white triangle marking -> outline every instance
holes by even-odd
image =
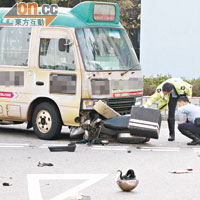
[[[29,174],[27,175],[28,183],[28,188],[29,196],[30,200],[43,200],[42,195],[40,189],[40,185],[39,181],[42,180],[87,180],[82,183],[74,187],[55,197],[49,200],[63,200],[71,196],[76,194],[80,191],[94,184],[109,175],[107,174]]]

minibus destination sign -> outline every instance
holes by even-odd
[[[115,21],[116,17],[116,9],[114,5],[108,4],[95,4],[94,7],[93,16],[95,21],[106,21],[111,22]]]

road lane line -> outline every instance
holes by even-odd
[[[193,148],[193,151],[196,152],[200,152],[200,148]]]
[[[68,143],[63,144],[65,143],[62,144],[60,143],[57,144],[53,143],[55,144],[43,144],[40,146],[60,146],[58,145],[63,146],[70,144]]]
[[[41,148],[45,148],[45,149],[51,146],[51,147],[58,146],[66,146],[70,143],[65,144],[67,143],[63,144],[44,144],[38,147]],[[76,144],[77,147],[80,146]]]
[[[96,145],[91,146],[93,147],[97,148],[95,147],[99,148],[103,148],[107,147],[112,148],[129,148],[129,146],[123,146],[117,145],[119,146],[115,145],[117,146],[113,145],[102,146]]]
[[[3,146],[0,146],[0,148],[24,148],[24,146],[20,146],[14,145],[12,146],[7,145]]]
[[[12,146],[10,145],[15,145],[20,146],[18,145],[25,146],[29,146],[31,144],[23,143],[25,144],[21,143],[0,143],[1,147],[3,145],[7,145]]]
[[[165,152],[176,152],[180,151],[180,148],[178,147],[142,147],[140,148],[141,147],[137,148],[138,150],[145,151],[150,151]]]
[[[158,147],[154,146],[156,147],[137,147],[137,149],[181,149],[178,147]]]
[[[180,150],[172,149],[141,149],[141,151],[151,151],[164,152],[177,152]]]
[[[99,148],[93,147],[90,149],[96,150],[100,150],[105,151],[103,150],[116,151],[127,151],[127,148],[105,148],[107,147],[103,148]]]
[[[95,145],[91,147],[91,149],[96,150],[102,150],[105,151],[103,150],[114,151],[127,151],[129,148],[129,146],[99,146]]]
[[[42,180],[85,180],[84,182],[74,187],[55,197],[50,199],[51,200],[64,200],[69,197],[73,195],[80,193],[78,192],[96,183],[102,179],[108,176],[108,174],[27,174],[28,185],[28,189],[30,200],[43,200],[40,188],[40,184],[39,181]]]
[[[24,148],[26,146],[31,146],[29,144],[25,143],[21,144],[23,143],[0,143],[0,148]]]

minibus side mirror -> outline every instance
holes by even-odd
[[[59,40],[59,45],[58,43],[59,47],[59,51],[63,51],[61,52],[65,51],[66,47],[65,48],[66,43],[66,39],[62,38],[60,39]]]
[[[66,45],[67,54],[68,52],[69,54],[69,50],[72,44],[72,41],[69,39],[67,39],[67,41],[65,45]]]
[[[66,50],[68,54],[69,52],[70,46],[72,45],[72,41],[69,39],[65,40],[67,39],[62,38],[60,39],[59,40],[59,51],[65,51]]]

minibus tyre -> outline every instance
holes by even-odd
[[[40,139],[49,140],[59,138],[62,126],[61,119],[57,109],[55,105],[49,102],[45,102],[38,104],[34,110],[32,120],[33,128],[35,133]]]

